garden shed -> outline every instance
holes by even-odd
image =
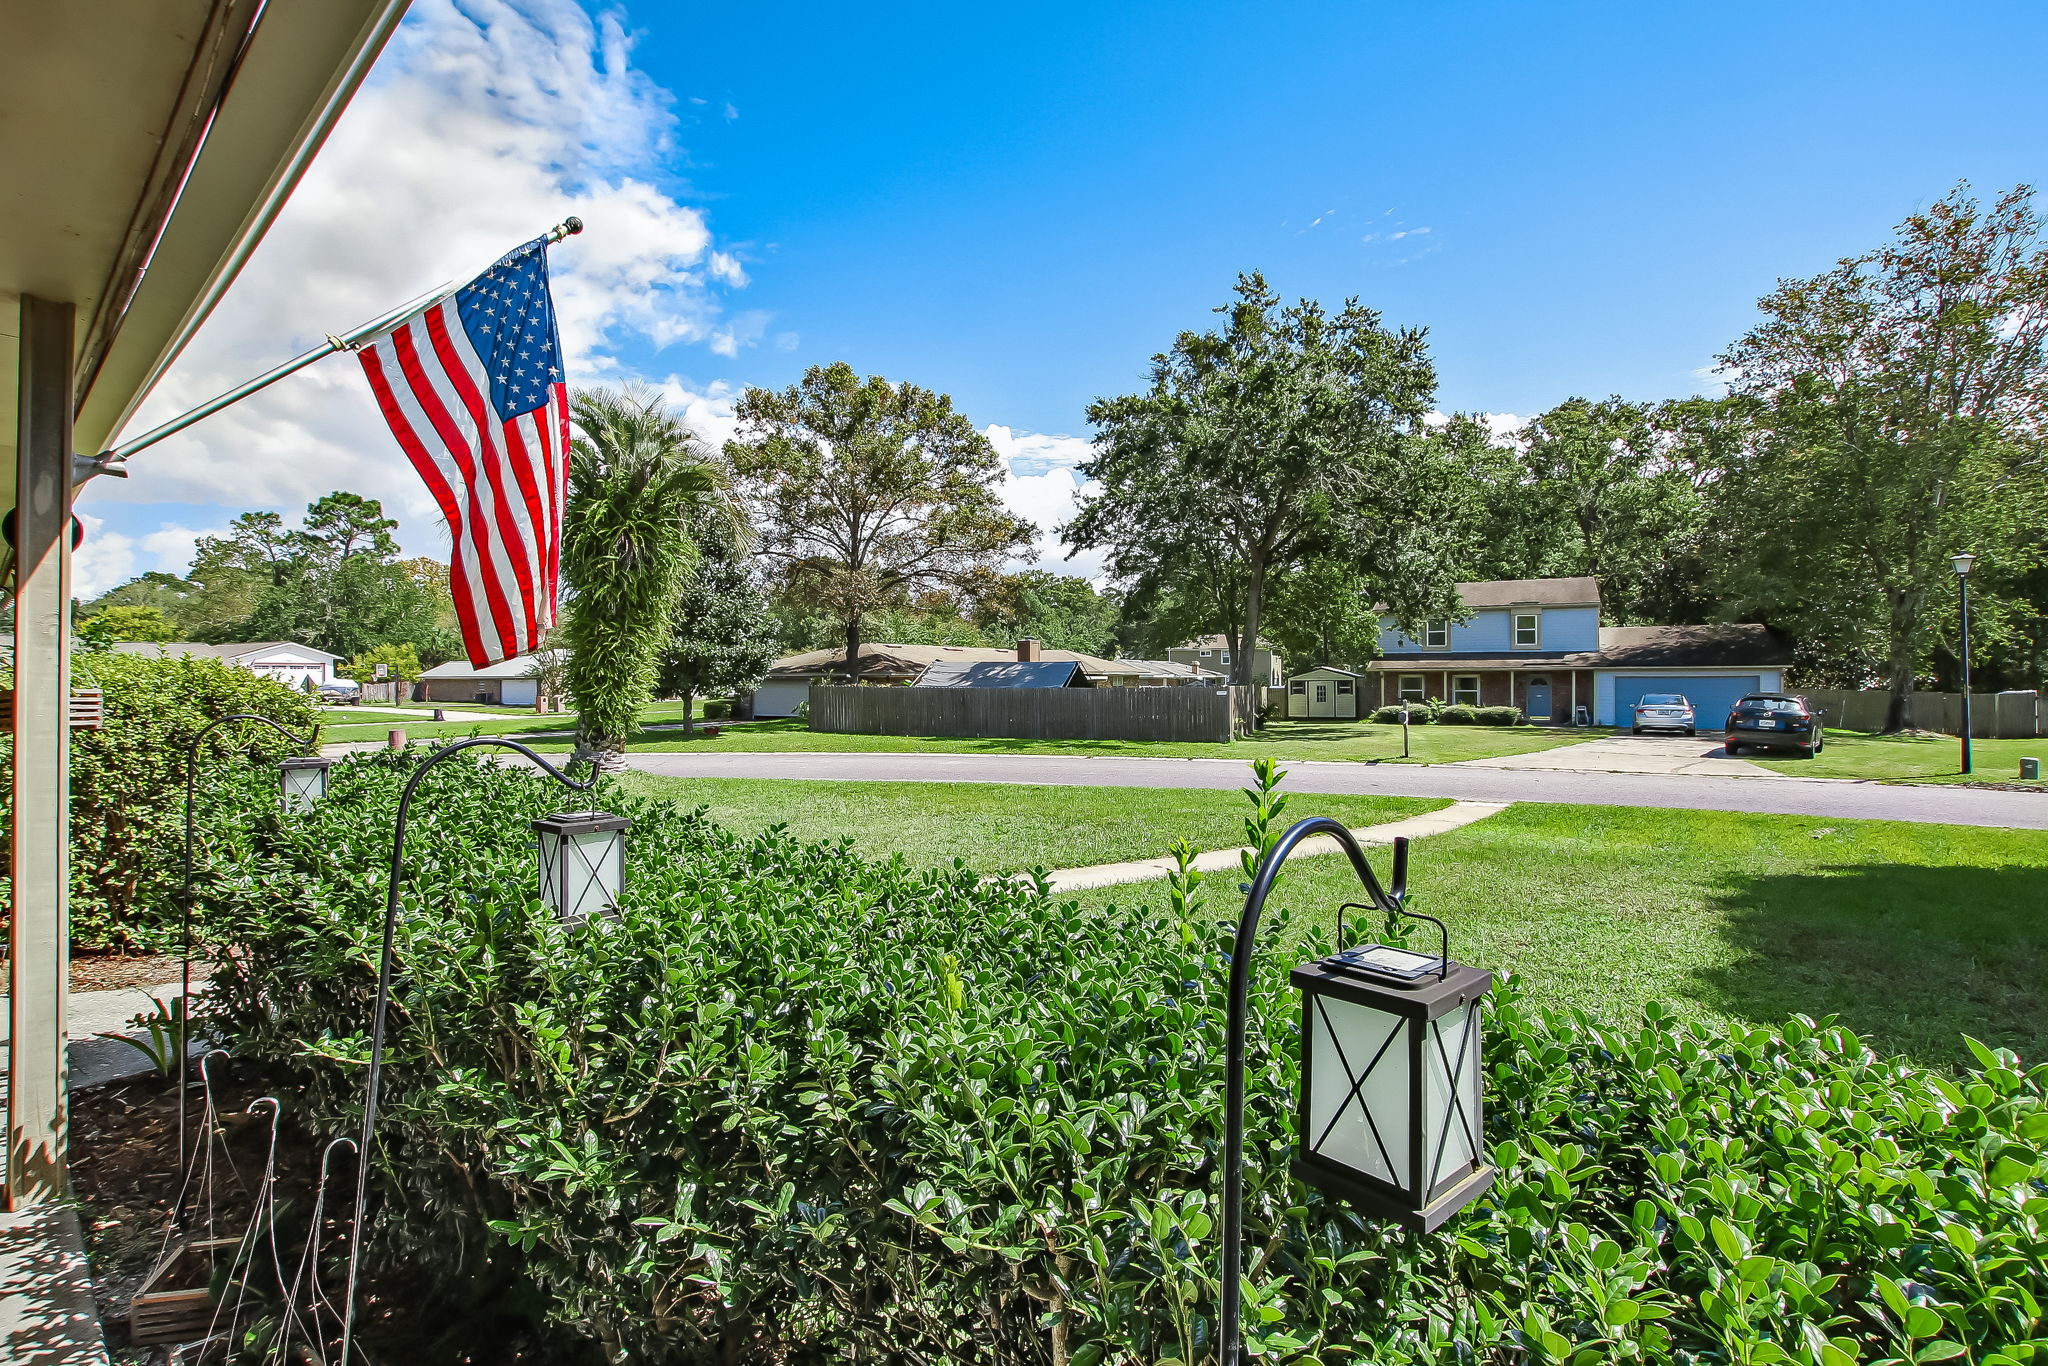
[[[1359,685],[1362,674],[1325,665],[1310,669],[1294,676],[1288,683],[1287,716],[1291,718],[1331,718],[1356,719],[1359,715]]]

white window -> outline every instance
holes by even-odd
[[[1291,692],[1295,695],[1305,695],[1305,683],[1301,681],[1296,681],[1291,684]]]
[[[1425,676],[1418,673],[1400,674],[1398,684],[1398,696],[1401,701],[1410,702],[1422,702],[1425,697]]]
[[[1423,648],[1449,648],[1449,624],[1446,619],[1425,620],[1423,628]]]
[[[1515,648],[1537,648],[1540,644],[1540,613],[1518,611],[1512,614],[1513,644]]]
[[[1479,705],[1480,693],[1480,682],[1478,674],[1457,674],[1452,677],[1451,703],[1477,707]]]
[[[1318,703],[1323,703],[1328,700],[1327,685],[1319,681],[1315,686],[1314,701]]]
[[[1350,695],[1354,693],[1354,685],[1352,680],[1339,680],[1337,683],[1337,692],[1339,696]]]

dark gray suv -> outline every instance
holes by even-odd
[[[1823,751],[1824,737],[1820,713],[1810,708],[1802,697],[1778,693],[1752,693],[1740,698],[1733,706],[1727,720],[1724,745],[1727,754],[1734,756],[1746,749],[1795,751],[1809,758]]]

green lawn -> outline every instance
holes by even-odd
[[[779,822],[806,840],[852,838],[858,853],[880,859],[899,852],[916,865],[941,866],[958,859],[989,873],[1070,867],[1165,855],[1174,839],[1187,839],[1204,851],[1241,845],[1248,801],[1236,791],[929,783],[676,778],[628,772],[619,779],[633,793],[708,807],[713,818],[731,828],[752,832]],[[1357,826],[1381,823],[1448,806],[1445,800],[1355,796],[1295,798]]]
[[[1409,876],[1414,906],[1449,923],[1454,959],[1520,975],[1534,1000],[1627,1021],[1656,999],[1693,1018],[1768,1023],[1796,1013],[1838,1016],[1880,1050],[1943,1065],[1966,1062],[1962,1032],[2041,1061],[2048,1027],[2048,833],[1791,817],[1524,804],[1467,827],[1415,843]],[[1342,863],[1318,858],[1285,875],[1278,899],[1327,927],[1336,904],[1354,898],[1358,885]],[[1205,889],[1213,913],[1234,918],[1240,907],[1233,878],[1216,878]],[[1086,892],[1089,901],[1160,900],[1163,887],[1153,884]],[[1292,950],[1275,946],[1260,970],[1279,973],[1291,967]],[[1328,799],[1297,795],[1290,816],[1314,814]]]
[[[1954,736],[1924,735],[1907,736],[1828,731],[1821,754],[1810,760],[1789,756],[1763,758],[1746,754],[1757,762],[1800,776],[1960,783],[1970,781],[2018,782],[2019,761],[2023,756],[2048,760],[2048,738],[1973,741],[1973,774],[1969,779],[1960,774],[1960,740]],[[2048,782],[2029,783],[2048,792]]]
[[[511,708],[452,703],[428,704],[403,704],[419,718],[430,718],[436,704],[449,712],[502,712],[502,720],[434,722],[426,719],[347,708],[322,709],[323,742],[383,740],[392,728],[404,729],[409,739],[459,738],[473,733],[514,735],[535,731],[572,731],[577,721],[573,713],[537,714],[529,708]],[[644,722],[679,723],[684,714],[681,702],[663,702],[650,705],[641,712]],[[701,716],[702,702],[696,706]]]
[[[716,740],[661,732],[645,733],[631,748],[643,752],[850,752],[1014,753],[1175,758],[1228,758],[1247,762],[1267,756],[1282,760],[1328,760],[1431,763],[1515,754],[1578,743],[1612,733],[1605,730],[1569,730],[1532,727],[1413,726],[1410,759],[1402,760],[1401,727],[1367,722],[1277,720],[1253,737],[1232,743],[957,739],[830,734],[811,731],[803,720],[748,723],[726,729]]]

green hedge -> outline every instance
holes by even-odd
[[[525,821],[563,800],[529,777],[479,763],[428,778],[412,843],[372,1247],[447,1301],[532,1305],[553,1328],[547,1360],[1143,1363],[1213,1361],[1225,925],[1144,908],[1089,910],[966,870],[917,871],[771,831],[743,837],[676,809],[602,797],[636,816],[623,917],[564,930],[539,909]],[[2048,1294],[2045,1073],[1998,1054],[1956,1079],[1876,1058],[1850,1033],[1825,1023],[1707,1035],[1656,1013],[1623,1029],[1503,994],[1488,1034],[1489,1137],[1503,1174],[1496,1191],[1433,1238],[1409,1238],[1324,1201],[1287,1175],[1299,1013],[1285,979],[1299,931],[1281,909],[1254,988],[1247,1178],[1253,1347],[1271,1360],[1325,1362],[1847,1362],[2048,1360],[2039,1304]],[[405,756],[376,755],[338,767],[333,799],[311,819],[263,818],[255,875],[211,884],[239,947],[214,980],[213,1008],[238,1047],[294,1081],[316,1128],[349,1131],[361,1081],[388,823]]]
[[[175,942],[179,918],[176,902],[189,748],[200,730],[217,718],[244,710],[265,715],[301,734],[309,733],[319,717],[315,702],[294,689],[213,658],[91,653],[74,658],[74,687],[99,687],[104,694],[104,726],[71,731],[71,940],[74,950],[97,951],[162,948]],[[198,811],[201,845],[239,839],[243,813],[277,797],[276,761],[289,754],[305,752],[259,724],[250,723],[218,731],[208,744]],[[228,758],[235,746],[246,747],[247,759]]]

